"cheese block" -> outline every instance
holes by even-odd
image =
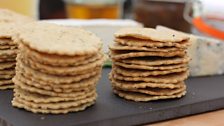
[[[217,75],[224,74],[224,42],[220,40],[210,38],[206,37],[202,37],[194,35],[190,35],[191,46],[190,47],[188,50],[188,54],[191,58],[190,65],[189,63],[190,71],[190,76],[202,76]],[[171,32],[177,32],[177,31],[167,28],[163,26],[157,26],[156,30],[167,30]],[[185,34],[187,33],[182,33]]]

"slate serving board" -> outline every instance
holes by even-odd
[[[108,74],[111,68],[104,68],[101,79],[98,86],[98,92],[99,96],[95,105],[82,112],[75,113],[71,113],[64,115],[50,115],[36,114],[12,107],[10,102],[12,98],[12,91],[0,91],[0,126],[12,125],[15,126],[61,126],[90,125],[92,126],[97,125],[110,126],[133,125],[149,123],[170,119],[176,118],[199,113],[215,110],[219,109],[224,108],[224,76],[201,77],[197,78],[191,78],[186,81],[188,88],[188,92],[186,96],[180,99],[156,101],[145,103],[141,103],[137,102],[127,101],[116,96],[117,95],[112,94],[109,80],[108,79]]]

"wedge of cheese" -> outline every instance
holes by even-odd
[[[192,60],[191,60],[189,65],[190,69],[190,75],[193,76],[202,76],[217,75],[224,74],[224,42],[220,40],[208,38],[209,37],[203,37],[192,35],[190,35],[190,40],[192,44],[191,45],[188,51],[188,53]],[[167,30],[171,32],[179,32],[165,27],[163,26],[157,26],[157,28],[155,29],[162,30]],[[182,33],[185,34],[187,33]]]

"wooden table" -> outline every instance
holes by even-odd
[[[192,116],[185,117],[177,119],[166,121],[156,123],[147,125],[148,126],[224,126],[224,110],[218,110],[216,111],[210,112],[202,114],[200,114]]]

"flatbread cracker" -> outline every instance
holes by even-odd
[[[0,70],[9,69],[10,68],[14,68],[16,64],[16,62],[4,62],[0,63]]]
[[[166,52],[175,51],[182,50],[174,47],[157,47],[159,48],[155,47],[146,47],[142,46],[144,47],[131,46],[123,45],[117,43],[113,43],[115,44],[109,46],[110,51],[111,50],[118,51],[126,50],[127,51],[144,51],[155,52],[159,51],[157,52]]]
[[[114,60],[120,60],[136,57],[145,57],[150,56],[165,57],[171,57],[178,56],[182,57],[186,55],[186,51],[182,51],[168,52],[170,53],[164,52],[134,52],[120,53],[111,51],[110,54],[111,52],[110,57]]]
[[[23,90],[19,88],[15,88],[14,91],[14,96],[19,97],[20,97],[25,100],[28,101],[36,103],[52,103],[59,102],[70,101],[74,101],[84,99],[88,97],[96,95],[96,90],[93,90],[89,92],[86,92],[86,94],[75,97],[56,97],[44,95],[39,95],[41,94],[31,92],[24,90]]]
[[[42,64],[46,64],[54,66],[63,66],[61,67],[70,66],[75,66],[88,63],[96,60],[102,57],[102,53],[100,52],[97,54],[84,55],[70,56],[61,56],[53,54],[49,54],[38,52],[34,50],[28,48],[27,46],[20,44],[20,46],[21,54],[27,57],[28,58],[32,59],[34,61],[38,62]]]
[[[150,47],[155,48],[155,47],[159,48],[163,47],[165,48],[169,47],[167,48],[174,47],[180,49],[185,49],[190,46],[190,42],[188,41],[184,41],[177,43],[170,42],[162,43],[164,42],[149,41],[136,39],[130,38],[125,38],[119,39],[121,38],[115,38],[114,40],[115,42],[120,44],[123,45],[129,46],[142,47]]]
[[[131,37],[140,39],[156,41],[164,42],[165,43],[170,42],[177,43],[181,41],[188,40],[189,40],[189,37],[186,35],[180,34],[176,35],[175,33],[172,33],[164,31],[158,31],[154,29],[150,28],[123,28],[119,30],[113,35],[117,38],[130,37]]]
[[[123,89],[139,89],[139,88],[143,89],[148,87],[155,88],[166,88],[171,89],[183,87],[181,86],[184,85],[184,82],[174,83],[157,83],[147,82],[139,81],[141,82],[125,81],[118,80],[114,78],[113,78],[111,74],[110,73],[109,77],[112,84],[113,85],[117,87],[119,87]]]
[[[79,75],[71,76],[61,76],[45,74],[45,73],[37,71],[37,70],[32,69],[28,66],[27,66],[21,62],[20,64],[18,60],[16,68],[16,72],[19,72],[23,74],[23,75],[27,77],[31,77],[36,80],[39,81],[44,81],[50,83],[58,84],[65,83],[69,83],[78,82],[84,79],[97,75],[101,73],[101,69],[97,69],[94,71],[90,71],[87,73]]]
[[[15,69],[3,69],[5,70],[0,70],[0,76],[3,75],[15,75]],[[1,64],[1,63],[0,62],[0,64]]]
[[[28,23],[32,21],[34,21],[34,20],[30,18],[25,16],[18,13],[16,13],[10,10],[6,9],[0,9],[0,23],[8,23],[6,24],[13,23],[18,23],[23,24]]]
[[[188,56],[183,56],[185,57],[161,57],[163,58],[159,57],[144,57],[132,58],[121,60],[118,61],[129,64],[142,65],[152,66],[163,65],[179,64],[182,64],[189,63],[190,59]]]
[[[168,96],[154,96],[140,93],[136,93],[124,91],[113,89],[113,92],[119,96],[128,100],[130,100],[138,102],[145,102],[157,100],[168,99],[180,98],[184,96],[186,93],[186,91],[184,91],[180,93]]]
[[[13,89],[14,87],[14,85],[12,84],[8,84],[6,85],[2,85],[0,86],[0,90],[2,90]]]
[[[42,81],[38,81],[34,80],[31,78],[26,77],[20,73],[17,73],[15,77],[15,79],[16,79],[27,84],[28,85],[36,87],[41,89],[48,90],[56,92],[65,92],[67,93],[72,92],[78,89],[80,89],[92,87],[96,85],[100,77],[100,75],[97,75],[81,81],[80,82],[72,83],[63,83],[59,84],[49,83]]]
[[[189,71],[178,73],[171,74],[165,75],[152,76],[142,77],[130,77],[124,76],[119,74],[114,71],[111,72],[113,73],[111,73],[114,78],[118,80],[131,81],[142,81],[147,82],[162,83],[176,83],[186,80],[189,74]]]
[[[124,76],[137,77],[146,77],[151,75],[155,76],[160,75],[164,75],[174,73],[178,73],[183,72],[188,70],[188,67],[183,67],[171,69],[165,70],[143,70],[133,69],[129,69],[121,67],[114,65],[112,67],[114,71],[117,71],[115,72]]]
[[[5,80],[1,79],[0,82],[0,86],[4,85],[13,84],[12,79],[3,79]]]
[[[28,111],[30,111],[34,113],[50,114],[65,114],[69,112],[76,112],[85,110],[86,108],[94,104],[96,102],[91,102],[78,106],[66,109],[51,110],[47,109],[36,109],[29,106],[25,105],[22,103],[21,103],[15,99],[13,99],[12,104],[15,107],[22,108]]]
[[[57,92],[45,90],[37,88],[33,86],[28,85],[14,78],[13,77],[13,81],[16,87],[18,87],[24,90],[26,90],[30,92],[38,93],[39,94],[51,96],[66,97],[75,97],[79,95],[82,95],[82,93],[86,94],[85,93],[90,91],[94,89],[96,87],[93,87],[85,88],[79,91],[69,92],[70,93],[61,92]]]
[[[137,63],[137,65],[133,64],[128,64],[120,62],[116,61],[118,62],[114,62],[115,65],[125,68],[133,69],[146,70],[169,70],[181,68],[186,67],[188,67],[187,64],[178,64],[168,65],[154,66],[153,66],[138,65]]]
[[[100,50],[102,46],[102,42],[101,39],[96,36],[92,33],[80,28],[69,27],[43,22],[34,22],[23,26],[20,33],[15,39],[15,41],[19,43],[20,42],[29,47],[40,52],[49,54],[66,55],[70,56],[81,55],[96,54]]]
[[[75,107],[79,106],[83,104],[89,103],[90,102],[94,102],[96,99],[97,95],[95,94],[91,96],[84,99],[69,101],[60,102],[52,103],[36,103],[24,100],[23,98],[15,96],[14,99],[18,100],[21,103],[36,109],[53,109],[51,110],[63,109]]]
[[[114,86],[114,89],[125,91],[131,92],[138,93],[146,94],[154,96],[168,96],[177,94],[182,92],[186,90],[186,86],[184,85],[181,86],[183,87],[171,89],[161,88],[148,88],[140,89],[142,88],[136,89],[123,89],[120,87],[116,87],[113,85],[111,86]]]
[[[63,76],[68,75],[75,75],[88,73],[88,71],[93,71],[97,69],[99,69],[103,66],[104,58],[103,56],[99,59],[94,62],[77,66],[65,67],[60,67],[48,65],[45,65],[31,60],[26,58],[22,57],[22,55],[18,55],[17,59],[21,60],[21,61],[27,65],[28,65],[32,68],[36,70],[38,70],[44,73],[55,75],[59,75]]]

